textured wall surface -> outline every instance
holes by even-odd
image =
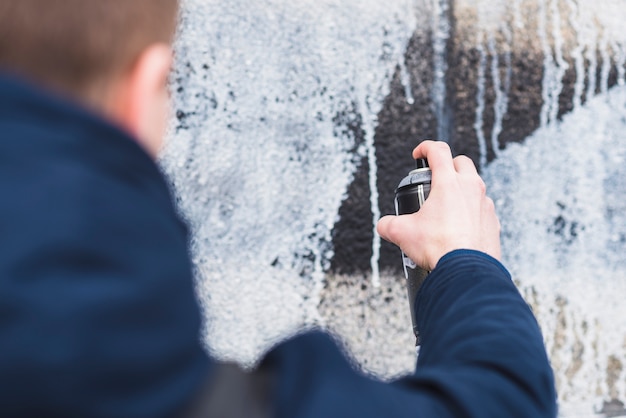
[[[206,313],[206,346],[215,356],[252,364],[264,350],[284,336],[313,325],[329,328],[344,342],[357,367],[386,379],[412,370],[415,361],[408,309],[398,249],[379,240],[373,229],[377,217],[392,212],[393,189],[412,165],[409,152],[424,137],[448,140],[455,152],[469,155],[481,170],[502,217],[504,261],[541,324],[557,379],[562,416],[615,416],[625,413],[622,402],[626,397],[626,308],[626,204],[621,196],[626,192],[626,35],[621,26],[626,16],[625,0],[348,0],[248,1],[184,0],[176,52],[176,65],[172,82],[175,110],[170,137],[161,161],[174,186],[181,210],[193,229],[193,257],[198,273],[198,294]]]

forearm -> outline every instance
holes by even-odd
[[[556,415],[554,382],[539,328],[534,317],[512,282],[508,273],[499,262],[485,254],[474,251],[461,250],[450,253],[443,257],[424,284],[417,297],[417,318],[422,340],[422,345],[415,376],[420,381],[427,379],[450,400],[461,416],[552,416]]]
[[[305,334],[280,345],[270,352],[262,365],[274,374],[273,403],[277,417],[358,417],[431,418],[508,417],[554,417],[556,413],[553,379],[537,324],[532,314],[512,283],[507,272],[497,261],[477,252],[456,251],[445,256],[426,281],[418,297],[418,321],[424,338],[417,370],[413,375],[392,384],[375,381],[356,373],[327,336],[320,334]]]

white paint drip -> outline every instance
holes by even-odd
[[[513,0],[513,13],[514,27],[519,30],[521,30],[524,28],[524,24],[521,13],[521,8],[522,0]]]
[[[581,20],[583,17],[581,16],[577,2],[573,0],[567,0],[567,3],[570,9],[569,22],[576,35],[577,41],[571,52],[571,55],[574,61],[574,65],[576,72],[576,80],[574,85],[573,108],[576,109],[580,107],[582,102],[582,98],[585,82],[585,73],[583,52],[585,43],[585,39],[581,30]]]
[[[553,90],[551,94],[552,104],[551,103],[550,121],[556,121],[558,116],[559,108],[559,97],[563,89],[563,78],[569,66],[565,60],[563,54],[564,43],[559,5],[559,0],[551,0],[550,8],[552,19],[552,35],[554,46],[556,69],[555,79],[553,82]]]
[[[401,59],[399,63],[401,82],[404,88],[405,93],[405,97],[408,104],[414,104],[415,100],[412,92],[410,75],[406,66],[406,63],[404,59]]]
[[[372,112],[371,105],[372,98],[366,95],[359,107],[363,116],[363,126],[365,133],[365,142],[366,154],[369,168],[368,175],[368,180],[370,192],[370,208],[372,215],[372,231],[373,235],[372,246],[372,255],[370,261],[370,266],[372,273],[372,285],[376,288],[380,286],[380,277],[379,264],[381,239],[376,230],[376,224],[381,215],[379,204],[379,195],[377,183],[377,162],[374,135],[375,126],[377,121],[376,114]]]
[[[486,141],[483,129],[483,118],[485,106],[485,89],[486,79],[485,75],[487,63],[487,59],[483,43],[483,35],[481,31],[477,34],[478,39],[476,48],[479,53],[479,63],[477,71],[477,85],[476,104],[477,104],[474,124],[473,126],[477,136],[479,151],[479,167],[482,172],[487,162],[487,150]]]
[[[447,43],[450,36],[449,7],[449,0],[433,0],[433,26],[432,31],[433,35],[434,69],[434,80],[431,92],[431,97],[434,107],[434,111],[437,121],[437,139],[440,140],[448,141],[448,123],[446,111],[446,76],[448,68],[447,59]]]
[[[562,89],[562,80],[568,65],[563,56],[563,39],[561,31],[560,14],[558,6],[558,0],[550,0],[549,11],[550,11],[552,28],[551,37],[554,43],[553,50],[548,38],[548,8],[546,4],[546,0],[539,0],[539,26],[538,30],[544,56],[544,66],[543,87],[542,91],[543,99],[543,104],[540,116],[540,123],[542,127],[547,125],[557,120],[559,108],[559,99]]]
[[[405,57],[403,53],[398,61],[398,65],[400,70],[400,80],[404,88],[405,96],[407,103],[411,105],[414,104],[415,100],[412,90],[411,80],[411,76],[407,68]],[[410,33],[418,27],[418,23],[416,17],[416,10],[423,5],[418,3],[418,0],[406,0],[405,11],[406,14],[403,18],[407,33]],[[404,45],[403,51],[406,51],[410,39],[407,39]]]
[[[626,84],[626,73],[625,69],[626,63],[626,52],[623,45],[619,42],[613,41],[612,44],[612,49],[614,57],[615,57],[617,74],[617,82],[619,86]]]
[[[618,77],[617,82],[620,85],[626,81],[624,76],[625,54],[624,48],[625,42],[623,13],[626,7],[624,0],[604,0],[601,2],[585,1],[588,8],[588,15],[593,16],[592,23],[601,27],[603,43],[602,48],[610,49],[612,52],[613,64],[616,68]],[[611,53],[607,51],[610,58]]]
[[[372,284],[374,288],[380,287],[380,270],[379,265],[381,242],[381,238],[376,229],[376,225],[381,216],[379,201],[379,194],[377,182],[378,178],[378,168],[374,138],[377,121],[377,115],[381,108],[381,104],[388,92],[386,85],[373,89],[371,85],[367,85],[360,95],[364,99],[361,103],[360,107],[362,111],[365,136],[365,144],[369,170],[368,175],[370,194],[370,205],[372,216],[372,256],[370,262],[372,278]],[[402,30],[393,32],[403,34],[391,40],[385,40],[384,45],[392,45],[396,47],[391,55],[401,70],[401,77],[407,80],[402,80],[408,104],[414,103],[414,99],[411,90],[411,84],[404,57],[412,31],[415,26],[415,13],[411,1],[405,3],[405,14],[396,15],[396,24],[402,26]],[[383,80],[388,82],[393,74],[390,69],[384,76]],[[385,29],[386,35],[391,32]],[[404,16],[404,22],[400,16]]]
[[[609,79],[610,71],[612,66],[611,57],[609,53],[609,45],[608,34],[605,30],[599,43],[599,47],[602,60],[602,63],[600,77],[600,93],[607,93],[609,86]]]
[[[594,24],[588,24],[586,32],[587,45],[585,57],[588,62],[587,75],[587,82],[586,99],[589,100],[596,94],[597,82],[597,30]]]
[[[544,57],[543,70],[544,72],[542,84],[542,94],[543,104],[540,116],[540,125],[543,127],[547,125],[549,121],[550,109],[552,102],[552,98],[553,84],[555,69],[555,65],[551,47],[548,41],[547,34],[547,16],[545,0],[538,0],[539,7],[538,28],[538,33]]]
[[[499,138],[502,131],[502,123],[508,109],[508,94],[510,89],[511,71],[511,58],[510,51],[507,51],[505,58],[506,71],[505,75],[504,86],[502,86],[500,75],[500,69],[499,56],[496,47],[496,43],[494,34],[490,32],[488,42],[489,53],[492,59],[491,64],[491,71],[493,83],[493,87],[495,92],[494,111],[494,120],[491,137],[491,145],[495,156],[498,157],[500,149]],[[506,25],[502,25],[505,39],[509,46],[511,42],[511,34]]]

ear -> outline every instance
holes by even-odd
[[[113,94],[111,108],[114,117],[142,146],[154,159],[157,155],[162,144],[170,109],[170,103],[168,89],[168,79],[172,62],[172,50],[167,44],[152,44],[142,52],[131,69],[123,76]]]

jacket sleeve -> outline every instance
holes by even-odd
[[[417,315],[422,345],[415,374],[393,383],[380,382],[357,373],[328,336],[321,333],[304,334],[278,346],[265,359],[263,366],[274,369],[276,384],[273,401],[277,417],[498,417],[556,417],[556,397],[553,377],[538,324],[513,283],[507,271],[499,262],[485,254],[467,250],[458,250],[444,256],[424,284],[417,297]]]

